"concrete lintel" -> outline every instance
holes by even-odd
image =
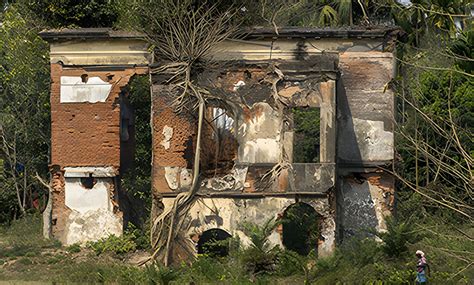
[[[90,177],[88,176],[97,177],[114,177],[118,175],[118,171],[115,167],[109,166],[104,167],[102,166],[93,167],[95,166],[90,166],[88,167],[66,167],[64,168],[65,172],[64,177],[68,178],[69,177],[77,178],[84,177]]]
[[[328,193],[306,192],[269,192],[247,193],[241,193],[233,191],[227,191],[223,192],[219,192],[197,193],[195,197],[210,198],[258,198],[273,197],[292,198],[299,197],[312,198],[310,197],[319,198],[323,198],[328,197]],[[170,192],[168,193],[160,193],[160,196],[164,198],[173,198],[177,196],[180,192]]]

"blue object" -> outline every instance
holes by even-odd
[[[427,280],[425,272],[424,271],[420,273],[417,273],[417,280],[416,278],[417,283],[423,283],[427,282]]]

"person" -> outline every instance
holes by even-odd
[[[416,284],[427,284],[427,277],[430,273],[430,269],[426,259],[425,256],[424,252],[420,250],[417,250],[415,254],[418,258],[417,267],[417,271]]]

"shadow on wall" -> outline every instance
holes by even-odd
[[[349,214],[352,211],[348,209],[346,204],[350,202],[351,196],[345,197],[345,189],[351,187],[345,187],[345,179],[344,175],[347,175],[344,170],[344,166],[350,167],[350,163],[361,162],[362,158],[357,139],[354,126],[352,113],[350,107],[345,86],[343,79],[339,77],[336,84],[336,90],[337,122],[338,126],[336,154],[337,164],[336,175],[338,179],[336,188],[337,194],[336,193],[337,212],[340,213],[336,218],[337,232],[337,239],[340,243],[346,236],[350,236],[345,228],[345,226],[350,219]],[[357,197],[361,196],[354,193]],[[349,156],[350,160],[346,160]],[[348,208],[352,208],[350,204]]]
[[[338,131],[337,136],[337,159],[338,164],[353,163],[362,163],[362,158],[358,143],[353,121],[353,116],[350,107],[344,83],[342,78],[338,78],[336,85],[336,90],[337,94],[336,98]]]

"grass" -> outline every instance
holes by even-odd
[[[104,252],[99,255],[93,249],[81,248],[77,245],[62,247],[57,241],[45,240],[41,237],[41,224],[39,216],[29,216],[24,219],[16,221],[9,227],[0,227],[0,280],[18,282],[30,281],[52,283],[165,284],[326,284],[414,284],[416,259],[413,253],[416,249],[424,249],[432,268],[431,284],[471,284],[474,272],[468,265],[473,258],[474,244],[466,241],[466,235],[474,236],[474,230],[468,226],[459,226],[459,231],[447,226],[433,224],[427,225],[418,225],[415,230],[420,237],[416,242],[411,241],[407,243],[408,251],[402,251],[396,258],[388,255],[382,244],[370,239],[352,240],[339,247],[335,255],[324,259],[317,259],[312,256],[304,257],[284,251],[272,252],[270,258],[274,258],[274,264],[263,272],[252,272],[247,265],[252,252],[232,248],[230,256],[223,258],[202,255],[191,265],[185,264],[169,269],[154,263],[145,267],[136,267],[128,261],[134,253],[120,254]]]

